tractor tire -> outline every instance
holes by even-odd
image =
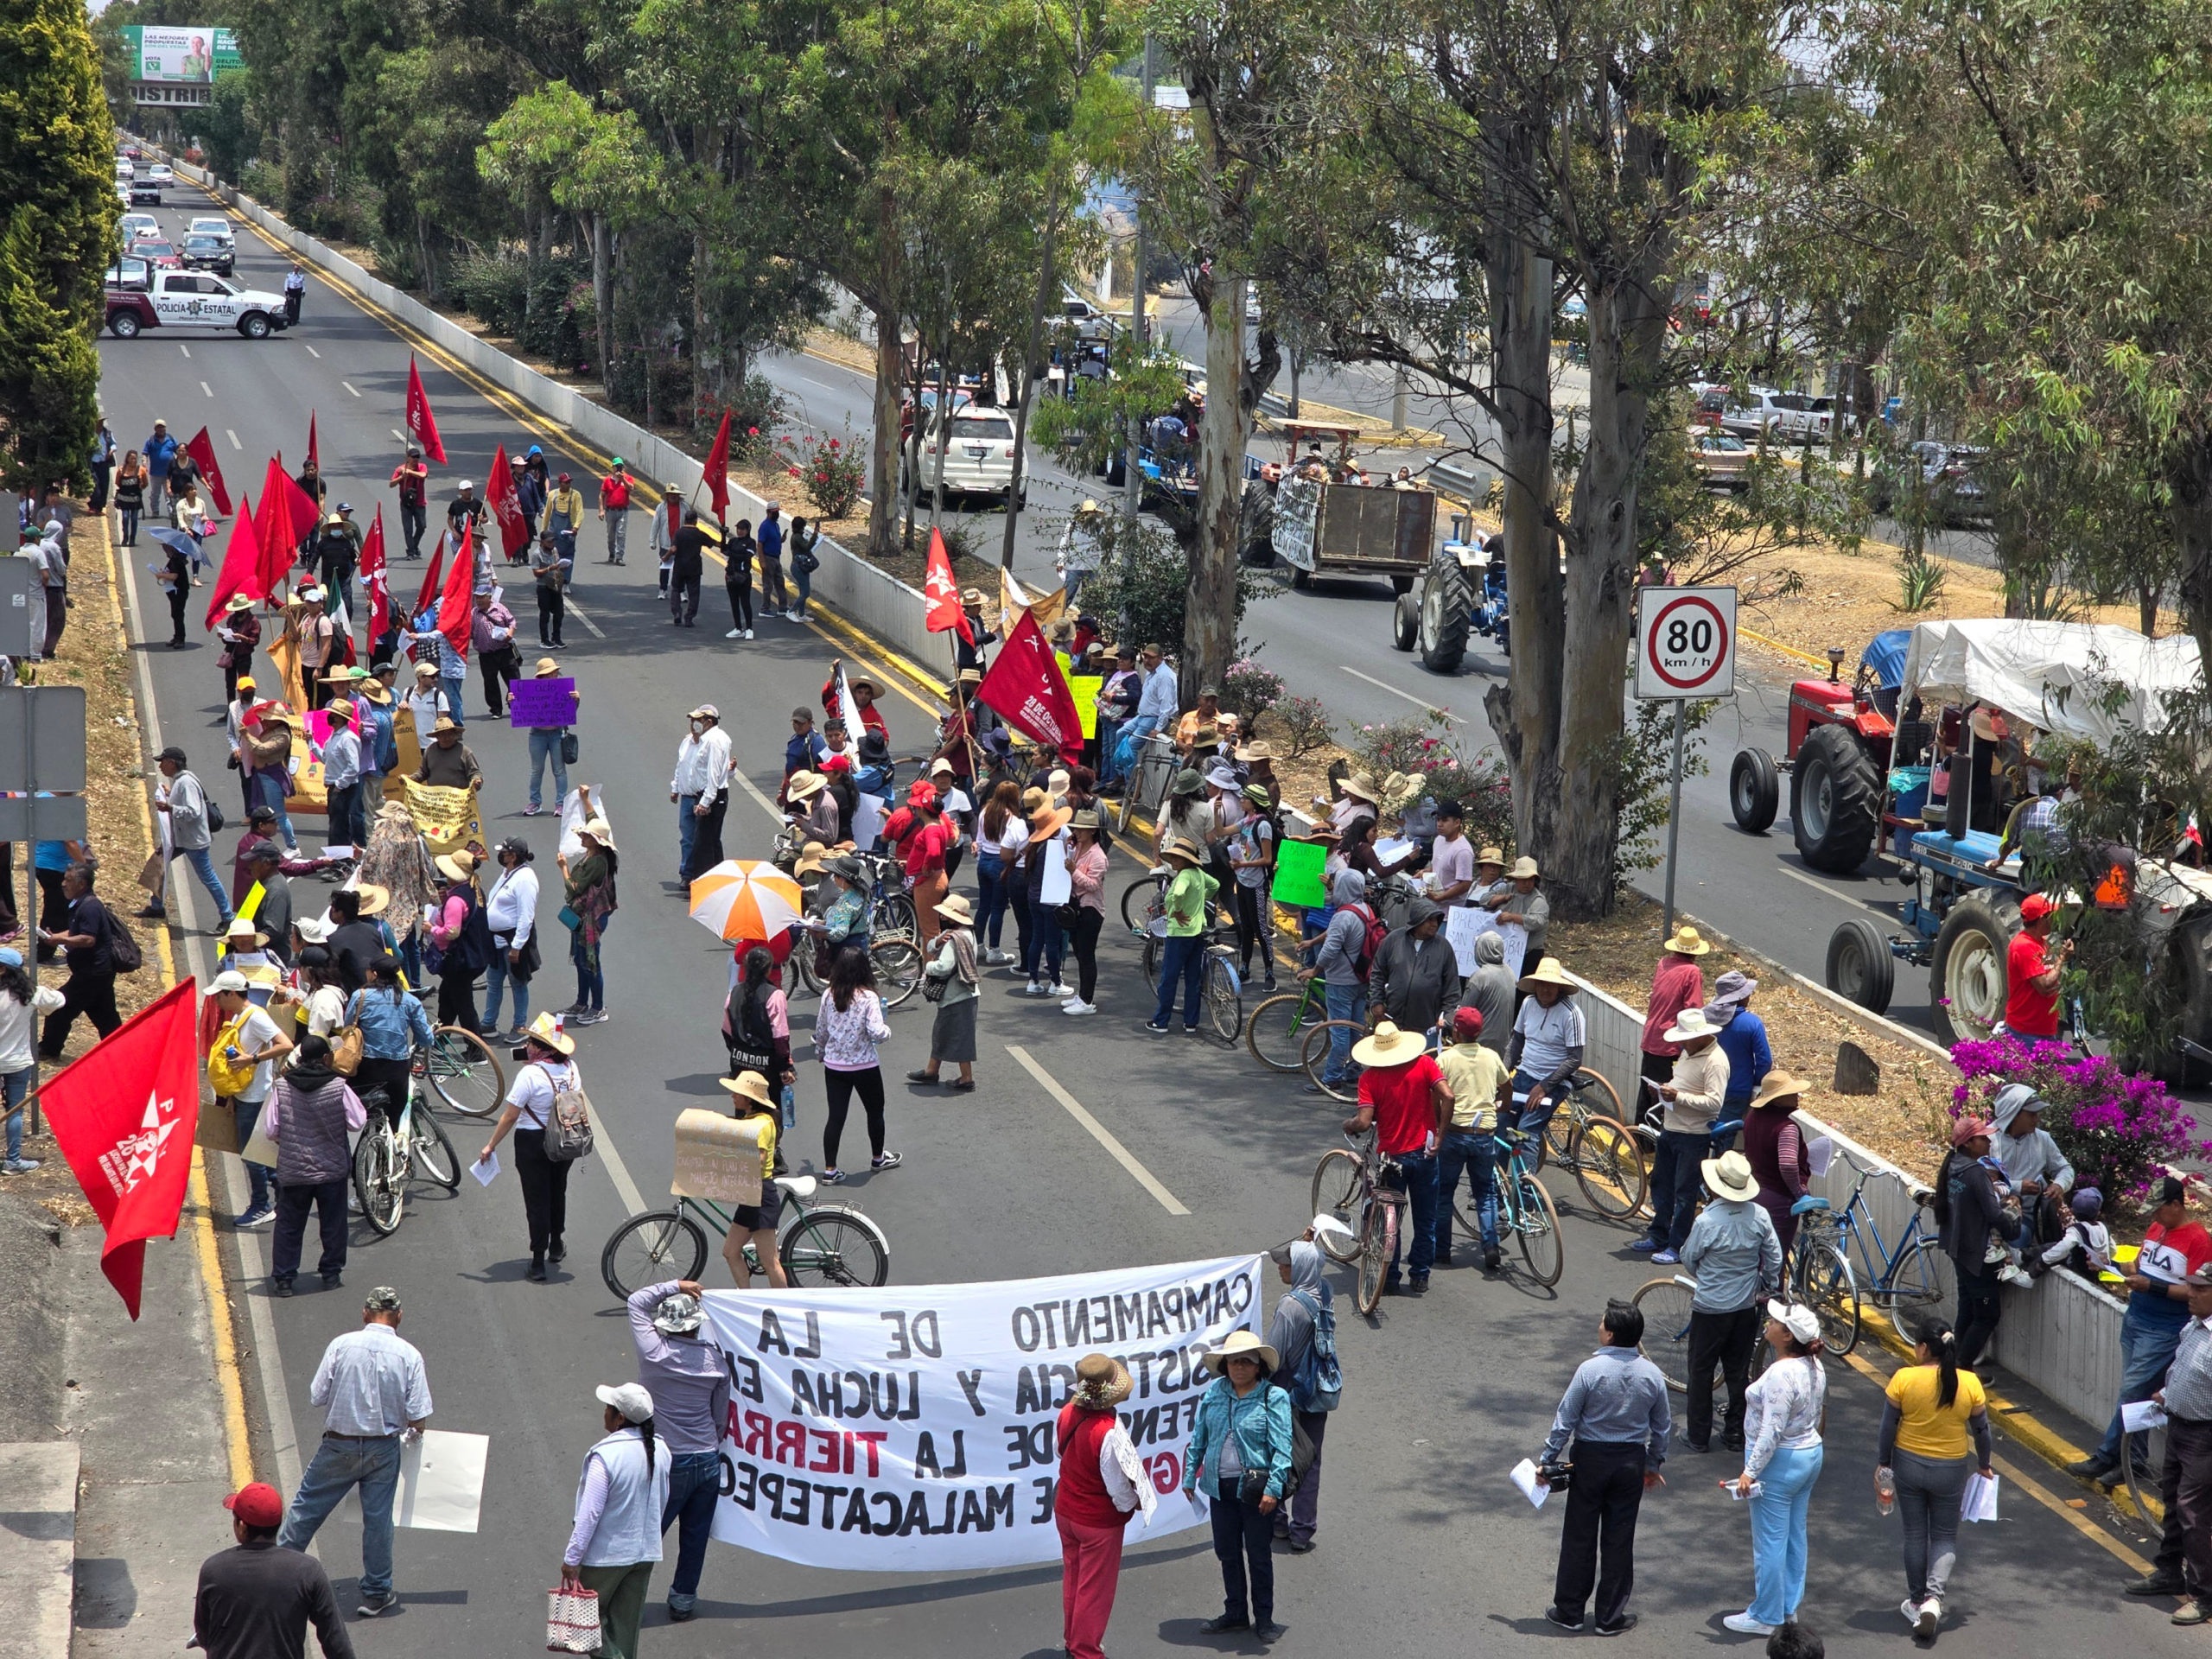
[[[1291,580],[1293,588],[1300,591],[1309,591],[1313,587],[1314,580],[1313,573],[1308,570],[1294,567]]]
[[[1418,601],[1411,594],[1398,596],[1394,605],[1392,641],[1394,649],[1402,652],[1411,652],[1419,645],[1420,609]]]
[[[1431,673],[1452,676],[1459,671],[1466,654],[1471,631],[1474,594],[1468,576],[1454,557],[1440,556],[1432,561],[1420,596],[1418,639],[1422,664]]]
[[[1855,874],[1873,849],[1878,831],[1883,779],[1853,731],[1839,724],[1813,727],[1802,741],[1793,768],[1791,798],[1794,842],[1807,864],[1826,874]]]
[[[1763,748],[1749,747],[1738,751],[1732,764],[1729,780],[1729,799],[1734,820],[1738,828],[1749,834],[1763,834],[1771,826],[1778,810],[1779,779],[1770,756]]]
[[[1826,957],[1825,983],[1829,989],[1877,1014],[1885,1013],[1894,993],[1894,960],[1886,939],[1870,920],[1854,918],[1841,924],[1831,936]]]
[[[1948,1028],[1949,1043],[1986,1040],[2004,1014],[2007,994],[2006,959],[2009,944],[2020,923],[2016,903],[1976,896],[1960,899],[1944,917],[1932,950],[1930,1001],[1940,1021]]]
[[[1246,484],[1240,509],[1240,532],[1239,556],[1241,563],[1249,568],[1265,569],[1271,567],[1276,559],[1271,537],[1275,499],[1262,482],[1255,479]]]

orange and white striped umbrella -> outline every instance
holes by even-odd
[[[690,916],[724,940],[770,939],[802,919],[804,896],[797,881],[766,861],[724,861],[693,880],[690,891]]]

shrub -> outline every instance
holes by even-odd
[[[1325,707],[1317,697],[1296,696],[1280,701],[1270,712],[1289,746],[1290,758],[1296,759],[1325,747],[1333,741],[1333,725]]]
[[[734,463],[767,465],[774,456],[778,429],[785,424],[790,413],[787,400],[764,375],[756,371],[748,374],[738,396],[725,404],[710,397],[702,397],[695,408],[690,435],[702,448],[711,444],[725,410],[731,416],[730,461]]]
[[[1247,728],[1281,701],[1285,690],[1283,679],[1249,658],[1239,658],[1225,670],[1221,687],[1221,706],[1227,711],[1237,714],[1244,720]]]
[[[1437,802],[1457,799],[1464,808],[1467,836],[1478,843],[1511,847],[1514,824],[1510,777],[1503,766],[1486,751],[1470,756],[1451,733],[1450,721],[1441,712],[1433,710],[1427,715],[1362,726],[1346,743],[1360,769],[1370,772],[1380,785],[1395,773],[1410,781],[1399,795],[1409,804],[1425,797]]]
[[[788,474],[803,486],[810,502],[824,519],[842,519],[851,516],[865,487],[868,464],[848,425],[842,438],[801,434],[785,437],[777,447]]]
[[[2174,1160],[2212,1154],[2212,1141],[2196,1136],[2197,1122],[2155,1077],[2130,1073],[2108,1057],[2082,1057],[2069,1043],[2026,1041],[2010,1036],[1955,1045],[1951,1052],[1964,1079],[1954,1090],[1952,1117],[1986,1114],[1999,1090],[2012,1082],[2028,1084],[2048,1105],[2041,1122],[2077,1173],[2077,1185],[2094,1185],[2110,1199],[2117,1193],[2139,1194]]]

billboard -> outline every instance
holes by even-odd
[[[143,84],[206,86],[220,75],[243,71],[244,66],[232,30],[200,26],[165,27],[126,25],[122,32],[136,61],[132,80]]]

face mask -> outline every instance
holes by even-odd
[[[694,720],[690,722],[690,731],[695,736],[702,734],[705,728],[704,721],[697,720]]]

